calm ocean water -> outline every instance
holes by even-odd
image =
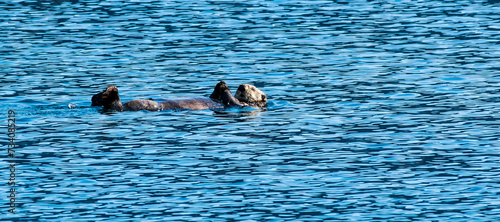
[[[45,221],[351,221],[500,221],[500,1],[494,1],[262,1],[181,1],[14,0],[0,2],[0,112],[2,116],[0,164],[1,220]],[[243,83],[256,85],[270,97],[268,111],[246,108],[221,111],[104,112],[90,105],[91,96],[111,84],[118,85],[123,101],[148,98],[208,97],[216,83],[225,80],[233,92]],[[16,174],[16,215],[8,213],[9,177],[7,149],[7,118],[9,109],[15,110],[17,127]]]

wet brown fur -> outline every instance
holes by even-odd
[[[106,90],[93,96],[92,99],[92,106],[103,106],[104,108],[119,111],[137,111],[142,110],[155,111],[175,109],[188,109],[192,110],[213,109],[221,109],[225,107],[222,105],[231,106],[245,106],[246,104],[240,102],[232,96],[225,82],[221,81],[215,86],[214,91],[210,97],[210,99],[202,98],[186,99],[164,100],[159,101],[139,99],[137,100],[133,100],[123,104],[120,99],[117,87],[114,85],[109,85]]]

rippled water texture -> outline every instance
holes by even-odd
[[[89,221],[133,219],[139,221],[328,221],[500,221],[500,3],[496,1],[271,1],[144,1],[14,0],[0,2],[0,110],[3,117],[1,143],[7,145],[7,109],[16,109],[18,151],[16,215],[7,214],[8,176],[6,149],[1,152],[1,220]],[[113,83],[118,86],[123,100],[153,98],[207,97],[219,80],[225,80],[233,92],[243,83],[256,85],[269,96],[268,110],[236,109],[221,111],[104,112],[90,105],[91,96]]]

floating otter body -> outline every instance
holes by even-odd
[[[231,93],[225,82],[221,81],[215,86],[214,90],[209,99],[205,98],[181,99],[157,100],[159,101],[141,99],[137,100],[133,100],[123,104],[120,100],[117,87],[113,85],[108,86],[106,90],[93,96],[92,99],[92,106],[103,106],[104,108],[119,111],[137,111],[142,110],[155,111],[177,109],[201,110],[206,109],[221,109],[234,106],[247,106],[251,103],[242,102],[235,98]],[[240,97],[245,98],[266,98],[261,91],[257,89],[262,95],[246,95],[247,92],[240,92]],[[264,103],[261,100],[259,104],[264,104],[267,102],[267,98]],[[248,93],[257,91],[246,90],[248,91]]]

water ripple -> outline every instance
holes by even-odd
[[[215,1],[180,2],[174,1],[16,0],[0,3],[0,79],[1,111],[16,110],[18,126],[18,214],[0,216],[4,220],[96,221],[100,220],[189,221],[199,220],[220,221],[236,220],[257,221],[411,221],[416,220],[499,221],[499,170],[500,84],[499,55],[500,25],[498,1],[384,1]],[[225,80],[233,92],[243,83],[254,84],[270,97],[268,109],[232,109],[221,111],[106,112],[90,106],[90,97],[109,84],[117,84],[123,101],[148,98],[208,97],[216,82]]]

